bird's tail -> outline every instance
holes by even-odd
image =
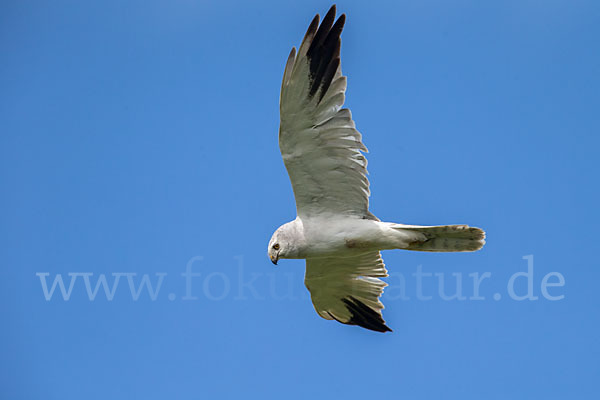
[[[458,252],[475,251],[481,249],[485,243],[485,233],[482,229],[465,225],[429,226],[422,226],[394,224],[393,228],[421,233],[421,238],[410,243],[406,249],[418,251],[445,252]]]

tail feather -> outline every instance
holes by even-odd
[[[418,251],[445,252],[458,252],[475,251],[481,249],[485,243],[485,232],[479,228],[462,225],[432,226],[420,226],[396,224],[393,228],[418,232],[422,234],[424,238],[410,243],[406,249]]]

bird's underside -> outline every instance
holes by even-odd
[[[360,133],[356,129],[350,110],[342,108],[345,99],[346,77],[341,74],[340,58],[341,34],[345,20],[343,13],[335,22],[336,6],[332,6],[319,26],[319,14],[313,19],[298,51],[293,47],[286,65],[282,85],[280,103],[281,122],[279,136],[280,150],[294,190],[298,217],[292,222],[282,225],[274,234],[269,244],[269,256],[275,264],[279,258],[306,258],[305,285],[310,291],[313,304],[318,314],[324,318],[381,332],[391,331],[382,318],[383,305],[379,299],[386,284],[380,279],[388,275],[379,250],[400,249],[422,251],[474,251],[483,247],[485,235],[481,229],[462,225],[436,226],[419,226],[380,222],[369,210],[369,185],[366,168],[367,162],[362,152],[367,152]]]

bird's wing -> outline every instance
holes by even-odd
[[[297,53],[293,47],[286,65],[281,91],[280,106],[281,119],[279,137],[280,150],[294,190],[297,212],[300,217],[326,213],[356,216],[363,218],[376,219],[368,210],[369,185],[366,168],[367,162],[362,152],[367,152],[353,121],[350,110],[341,108],[345,99],[346,77],[341,75],[340,58],[341,34],[346,15],[341,15],[335,23],[335,5],[326,15],[319,27],[319,14],[314,18]]]
[[[378,300],[387,284],[377,278],[389,276],[379,252],[367,252],[349,257],[311,258],[306,260],[305,286],[309,289],[314,307],[318,314],[325,319],[333,319],[345,324],[356,325],[372,330],[382,332],[391,331],[383,319],[381,311],[385,306]]]

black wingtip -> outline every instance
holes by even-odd
[[[351,296],[342,300],[351,314],[350,320],[345,323],[352,325],[357,325],[367,329],[379,332],[392,332],[392,330],[387,326],[379,313],[369,307],[359,300]]]
[[[329,15],[332,20],[335,16],[337,11],[337,7],[336,4],[333,4],[330,8],[326,14],[326,16],[324,19],[328,17]]]
[[[336,71],[340,63],[339,59],[341,44],[341,35],[345,22],[345,14],[343,14],[335,21],[336,8],[335,3],[329,10],[323,19],[317,30],[315,24],[315,20],[318,24],[318,15],[313,19],[305,37],[307,37],[309,32],[314,35],[309,48],[306,53],[309,60],[310,74],[311,82],[309,94],[313,96],[318,92],[320,92],[319,102],[322,99],[331,84]]]
[[[311,35],[314,35],[317,30],[317,29],[319,25],[320,17],[319,13],[318,15],[317,13],[311,22],[304,37],[303,42]]]

